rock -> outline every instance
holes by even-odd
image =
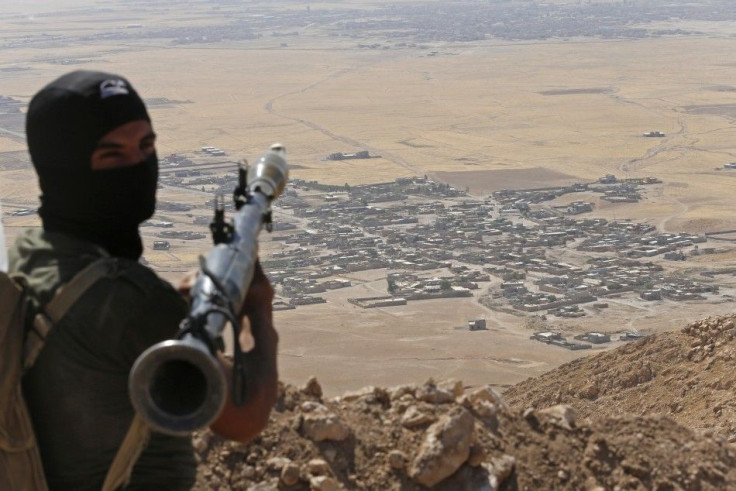
[[[497,413],[497,407],[492,403],[488,401],[481,401],[478,405],[474,407],[476,415],[480,417],[487,420],[492,420],[496,419]]]
[[[343,394],[340,398],[342,401],[349,402],[354,401],[366,396],[373,395],[376,388],[373,386],[368,386],[355,391],[347,392]]]
[[[356,391],[348,392],[344,394],[340,397],[341,401],[349,402],[361,399],[368,402],[372,399],[387,405],[390,401],[391,397],[386,389],[378,387],[368,386]]]
[[[482,464],[488,473],[489,477],[488,479],[491,490],[498,490],[511,475],[515,467],[516,459],[513,457],[505,454],[500,457],[492,459],[491,464]]]
[[[298,389],[292,386],[287,386],[280,382],[279,381],[278,387],[276,408],[279,412],[283,412],[285,410],[292,411],[295,407],[300,397]]]
[[[449,390],[442,389],[434,385],[427,384],[419,389],[418,393],[416,394],[416,398],[422,401],[434,404],[441,404],[454,402],[455,398],[454,393]]]
[[[214,434],[209,431],[204,431],[194,435],[193,440],[193,444],[195,451],[198,455],[203,455],[209,450]]]
[[[468,459],[470,452],[470,446],[473,438],[474,420],[471,414],[463,408],[455,408],[443,416],[426,431],[424,440],[409,470],[410,477],[416,482],[428,487],[432,487],[451,475]]]
[[[266,482],[261,482],[247,488],[250,491],[278,491],[278,479],[274,479]]]
[[[392,450],[388,455],[388,461],[391,468],[396,469],[404,469],[406,462],[406,455],[402,452],[398,450]]]
[[[268,469],[273,470],[280,471],[282,468],[291,463],[290,459],[282,457],[274,457],[266,460],[266,465]]]
[[[398,400],[399,403],[407,403],[412,404],[416,403],[416,399],[414,395],[412,394],[403,394]]]
[[[489,385],[487,385],[473,390],[466,395],[470,403],[474,406],[478,404],[482,401],[487,401],[492,403],[499,409],[504,411],[508,410],[508,406],[502,396]]]
[[[318,412],[326,413],[328,411],[327,407],[320,403],[312,401],[305,401],[300,405],[300,409],[305,413]]]
[[[523,411],[522,416],[522,417],[528,421],[531,420],[536,419],[535,411],[535,407],[528,407]]]
[[[572,430],[575,425],[576,419],[576,414],[574,408],[568,405],[557,405],[536,412],[540,415],[543,415],[550,418],[550,422],[567,430]]]
[[[318,476],[310,479],[310,491],[338,491],[342,489],[342,487],[339,482],[332,478],[327,476]]]
[[[391,398],[389,392],[385,388],[377,387],[374,392],[374,396],[379,403],[386,405],[390,405]]]
[[[313,396],[321,399],[323,395],[323,391],[321,386],[315,376],[311,376],[308,380],[306,384],[301,390],[304,394]]]
[[[336,441],[341,441],[347,439],[350,433],[349,429],[344,425],[340,421],[336,415],[332,413],[311,413],[304,416],[301,426],[301,429],[307,437],[314,441],[323,441],[327,440]]]
[[[292,486],[299,482],[300,476],[300,470],[298,466],[293,463],[289,463],[284,466],[281,470],[280,478],[282,483],[286,486]]]
[[[484,461],[486,457],[486,450],[478,442],[474,442],[470,448],[470,454],[467,461],[469,466],[475,467],[480,466]]]
[[[413,405],[413,401],[411,402],[403,401],[399,400],[401,401],[395,401],[393,405],[392,406],[392,411],[393,411],[398,414],[403,414],[407,409]]]
[[[421,411],[415,406],[411,406],[403,414],[401,419],[401,423],[404,427],[408,428],[412,428],[433,422],[434,422],[436,418],[429,414],[425,413]]]
[[[404,396],[409,396],[413,400],[417,391],[419,390],[418,386],[413,384],[408,385],[402,385],[394,387],[388,389],[388,393],[392,401],[400,399]]]
[[[329,465],[325,460],[321,459],[312,459],[307,463],[306,468],[307,473],[313,476],[330,475],[331,473],[331,469]]]
[[[599,393],[599,388],[596,382],[593,382],[586,385],[579,391],[577,395],[582,398],[590,400],[594,400],[598,397]]]
[[[437,387],[442,390],[447,391],[453,394],[456,399],[460,397],[464,394],[464,387],[462,381],[454,379],[447,379],[449,380],[444,380],[438,383]]]

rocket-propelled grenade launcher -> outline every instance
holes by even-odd
[[[141,354],[134,364],[129,377],[129,390],[134,408],[153,430],[173,435],[185,435],[210,425],[222,410],[226,401],[228,388],[216,353],[224,348],[222,333],[227,323],[232,325],[234,350],[233,367],[232,399],[236,405],[242,405],[247,382],[243,353],[239,343],[240,324],[238,314],[253,278],[258,246],[258,235],[263,227],[271,230],[271,202],[283,192],[289,174],[283,145],[275,144],[249,169],[239,165],[239,183],[234,192],[234,201],[237,212],[232,223],[225,222],[222,199],[215,199],[215,217],[210,226],[216,245],[205,258],[200,257],[200,271],[191,293],[191,304],[189,314],[182,322],[176,339],[164,341],[151,347]]]

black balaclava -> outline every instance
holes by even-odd
[[[139,120],[150,121],[144,103],[127,80],[117,75],[88,71],[75,71],[59,78],[45,87],[33,97],[29,106],[26,123],[26,133],[32,161],[38,175],[42,194],[39,212],[45,231],[65,233],[96,243],[113,255],[137,260],[142,255],[142,243],[138,229],[139,224],[154,214],[158,172],[158,162],[156,154],[133,166],[106,170],[91,170],[91,157],[100,139],[112,130],[124,124]]]

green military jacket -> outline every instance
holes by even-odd
[[[86,292],[51,332],[44,348],[34,365],[24,377],[23,388],[36,433],[49,486],[53,490],[100,490],[107,472],[134,415],[128,392],[128,374],[135,360],[149,346],[173,336],[186,312],[186,303],[174,288],[141,263],[123,258],[114,258],[112,271]],[[35,307],[46,304],[58,289],[84,267],[105,254],[97,245],[64,234],[46,233],[39,229],[30,229],[21,234],[9,254],[10,271],[22,273],[27,279]],[[128,490],[184,490],[193,487],[196,474],[196,464],[190,439],[154,433],[134,469]]]

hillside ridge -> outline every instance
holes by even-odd
[[[680,331],[654,335],[607,352],[570,362],[548,373],[513,386],[500,395],[490,385],[467,389],[459,381],[451,380],[384,388],[373,386],[325,400],[319,382],[313,377],[302,387],[280,384],[278,401],[266,430],[250,444],[227,442],[206,431],[195,436],[195,446],[200,463],[197,489],[301,490],[380,489],[496,490],[501,489],[736,489],[735,406],[732,375],[736,353],[736,316],[731,315],[695,321]]]

